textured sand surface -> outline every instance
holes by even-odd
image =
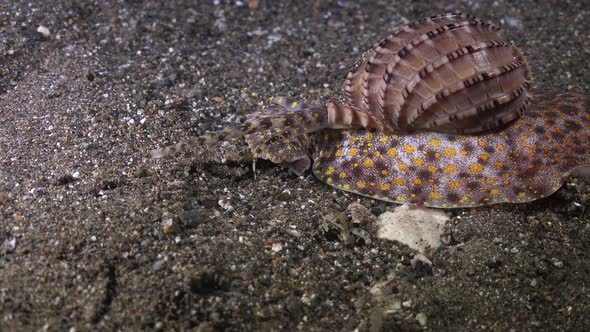
[[[268,162],[258,161],[255,176],[243,141],[234,141],[197,152],[156,161],[146,158],[149,150],[238,123],[271,95],[290,95],[310,102],[338,94],[346,72],[364,50],[402,24],[440,12],[460,10],[504,26],[507,38],[525,50],[535,77],[533,91],[574,91],[590,93],[590,37],[590,10],[580,1],[257,1],[132,1],[0,1],[0,330],[112,330],[116,329],[181,330],[397,330],[588,330],[590,310],[590,200],[588,184],[569,185],[553,196],[535,203],[453,210],[445,230],[444,245],[412,261],[417,252],[401,244],[376,238],[375,218],[394,206],[332,189],[307,173],[302,179]]]

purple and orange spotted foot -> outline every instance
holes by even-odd
[[[590,167],[590,97],[576,94],[564,94],[553,96],[535,96],[527,113],[509,126],[502,130],[475,135],[454,135],[432,132],[401,133],[371,132],[364,130],[343,131],[330,130],[317,134],[317,150],[312,171],[319,178],[334,187],[384,201],[448,208],[477,206],[500,203],[524,203],[545,197],[558,190],[576,168]]]

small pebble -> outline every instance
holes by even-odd
[[[49,29],[46,27],[41,25],[37,28],[37,32],[38,32],[45,37],[49,37],[51,33]]]
[[[271,250],[274,252],[279,252],[283,250],[283,246],[279,243],[274,243],[272,246]]]
[[[301,233],[299,231],[290,229],[286,229],[286,233],[296,238],[300,238],[301,237]]]
[[[225,198],[227,199],[220,199],[218,202],[219,206],[223,208],[224,210],[228,211],[232,211],[234,208],[231,204],[229,200],[229,199]]]
[[[161,269],[163,266],[165,262],[163,259],[162,259],[153,263],[152,268],[153,271],[157,271]]]
[[[412,266],[415,266],[419,264],[420,263],[422,263],[426,265],[432,266],[432,261],[430,261],[427,257],[422,254],[418,253],[411,259],[411,262]]]
[[[175,230],[174,223],[172,218],[170,218],[162,221],[161,225],[162,225],[163,232],[168,235],[173,234]]]
[[[416,319],[420,325],[421,326],[423,327],[426,326],[427,322],[427,318],[426,314],[421,312],[416,315]]]
[[[4,240],[2,246],[8,250],[9,252],[13,250],[15,250],[14,249],[16,245],[16,239],[14,238],[10,239],[8,239]]]
[[[522,21],[516,18],[513,18],[509,17],[503,20],[506,25],[510,27],[518,30],[522,30],[524,29],[524,25]]]
[[[259,5],[259,0],[248,0],[248,7],[251,9],[257,9]]]

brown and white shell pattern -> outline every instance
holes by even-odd
[[[452,133],[473,133],[494,129],[512,121],[525,111],[530,100],[527,89],[532,74],[522,53],[511,43],[501,40],[500,29],[475,17],[459,13],[432,16],[404,27],[378,43],[368,51],[355,69],[348,74],[344,87],[345,94],[353,105],[377,120],[368,127],[393,131],[423,129]]]

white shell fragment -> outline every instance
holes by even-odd
[[[408,205],[403,205],[390,212],[386,212],[379,216],[377,221],[378,227],[378,238],[397,241],[406,245],[413,249],[424,252],[427,247],[436,248],[440,246],[440,238],[443,232],[445,223],[450,219],[444,212],[438,210],[426,208],[411,207]]]

